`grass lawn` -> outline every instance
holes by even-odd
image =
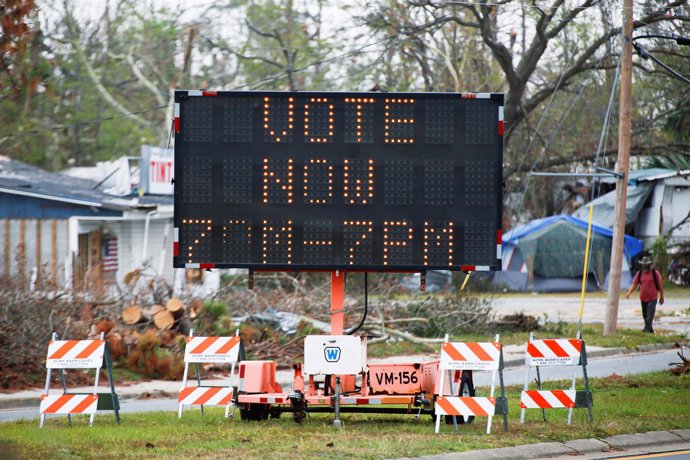
[[[258,458],[391,458],[516,445],[531,443],[608,436],[618,434],[690,427],[690,376],[675,377],[666,371],[637,376],[591,379],[594,402],[594,423],[588,423],[586,409],[575,409],[572,426],[567,426],[567,410],[547,411],[548,421],[543,423],[539,410],[528,411],[526,425],[519,424],[519,387],[508,387],[509,411],[509,432],[502,432],[500,417],[494,417],[493,434],[485,435],[486,418],[478,418],[474,424],[460,427],[460,434],[452,433],[452,426],[442,425],[443,435],[434,435],[432,419],[427,415],[417,422],[410,416],[342,414],[343,428],[337,429],[332,426],[332,416],[325,414],[313,415],[301,425],[295,424],[287,413],[278,419],[261,422],[246,422],[239,420],[239,413],[232,419],[223,420],[221,408],[213,408],[203,418],[197,410],[188,410],[180,421],[174,413],[123,414],[121,426],[116,426],[112,414],[99,415],[93,427],[88,427],[88,417],[77,417],[70,428],[65,418],[49,419],[44,429],[39,429],[37,420],[0,424],[0,458]],[[569,385],[566,381],[560,383],[561,389]]]

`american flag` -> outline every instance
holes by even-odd
[[[117,238],[106,238],[103,242],[103,268],[105,272],[114,272],[118,270],[118,242]]]

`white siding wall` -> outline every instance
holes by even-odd
[[[4,276],[5,274],[16,275],[19,268],[18,257],[22,241],[21,234],[21,225],[24,224],[24,254],[25,260],[24,275],[29,281],[33,270],[37,270],[43,280],[51,281],[53,274],[53,250],[55,250],[56,270],[55,276],[58,290],[64,288],[64,261],[68,251],[68,243],[67,220],[55,220],[56,235],[55,240],[55,245],[53,249],[53,220],[49,219],[42,220],[30,219],[21,220],[17,219],[0,219],[0,273]],[[5,266],[7,261],[5,249],[9,243],[9,267]],[[40,247],[40,267],[37,251]],[[37,238],[40,227],[40,242]],[[9,222],[9,233],[7,229],[7,222]]]
[[[145,235],[145,220],[137,220],[123,221],[120,237],[120,265],[118,273],[118,281],[122,281],[126,273],[145,265],[144,255],[148,261],[146,273],[151,275],[162,276],[171,284],[173,276],[172,267],[172,252],[173,248],[172,235],[172,219],[150,219],[149,223],[148,242],[146,256],[144,252],[143,247]],[[168,226],[168,235],[164,252],[163,247],[165,237],[165,226]],[[163,272],[159,271],[163,262]]]
[[[676,226],[685,219],[690,211],[690,186],[668,186],[674,190],[673,191],[671,208],[672,212],[671,211],[673,222],[672,227]],[[671,236],[674,243],[678,243],[690,241],[690,219],[686,223],[674,230]]]
[[[660,233],[665,234],[684,219],[690,211],[690,186],[684,185],[674,185],[678,179],[672,178],[665,182],[658,182],[653,189],[651,196],[651,206],[642,209],[635,225],[635,235],[642,240],[647,248],[657,239]],[[673,231],[671,238],[676,243],[690,240],[690,221]]]
[[[648,241],[653,241],[659,235],[660,215],[663,197],[664,187],[662,184],[657,184],[652,191],[650,196],[651,206],[643,208],[640,212],[639,216],[635,224],[635,235],[644,241],[646,246],[648,245]]]

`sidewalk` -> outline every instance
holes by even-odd
[[[505,294],[497,293],[492,302],[492,307],[497,314],[502,315],[514,314],[522,312],[540,319],[546,318],[550,321],[578,322],[580,306],[580,297],[575,295],[560,295],[552,293],[516,294]],[[657,305],[656,314],[654,324],[655,328],[671,330],[678,333],[690,334],[690,289],[687,295],[682,295],[677,292],[667,296],[663,305]],[[620,297],[617,319],[618,326],[623,328],[640,329],[644,326],[641,316],[640,303],[636,293],[631,299],[626,299],[624,295]],[[607,309],[607,298],[600,294],[594,295],[588,292],[583,308],[583,323],[604,323]]]
[[[130,384],[123,384],[116,381],[116,391],[121,401],[161,399],[176,399],[182,381],[149,380],[137,382]],[[37,408],[40,404],[40,398],[43,391],[42,387],[13,393],[0,393],[0,411],[5,410],[24,408]],[[625,348],[611,348],[587,346],[587,353],[588,359],[623,355],[635,353],[668,349],[671,344],[656,344],[632,350]],[[524,367],[525,357],[524,345],[505,345],[504,350],[504,364],[506,369]],[[369,363],[384,363],[430,361],[438,359],[438,355],[427,355],[399,356],[376,359],[370,359]],[[291,387],[293,378],[293,370],[278,370],[275,379],[285,388]],[[220,386],[227,385],[228,379],[216,379],[203,380],[206,385]],[[83,392],[88,393],[93,391],[93,386],[70,388],[70,392]],[[109,388],[102,384],[98,387],[100,392],[109,392]],[[52,388],[57,388],[54,383]]]
[[[575,455],[579,459],[597,459],[617,457],[625,455],[640,455],[671,451],[687,451],[690,447],[690,429],[678,429],[676,430],[618,435],[600,439],[595,438],[574,440],[563,443],[555,442],[523,445],[513,447],[478,450],[454,453],[449,453],[420,457],[416,460],[479,460],[502,459],[520,460],[535,459],[572,459]],[[690,451],[686,454],[690,459]]]

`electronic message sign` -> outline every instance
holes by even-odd
[[[243,268],[269,270],[330,270],[415,271],[434,269],[459,270],[500,270],[502,198],[503,94],[482,93],[382,93],[209,91],[175,91],[175,170],[174,179],[175,267],[202,268]]]

